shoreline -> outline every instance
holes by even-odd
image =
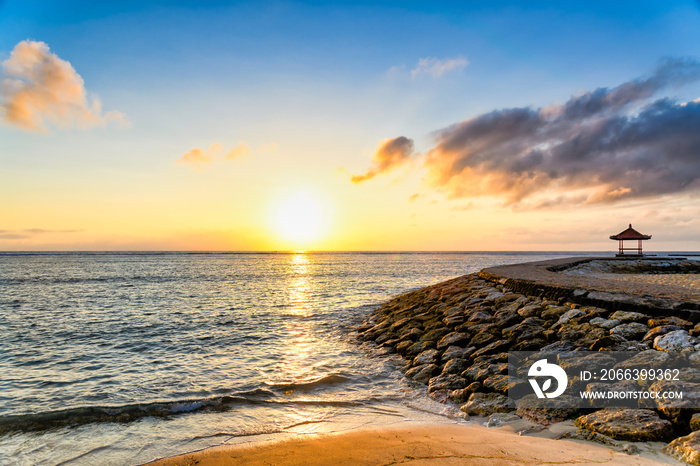
[[[402,372],[416,382],[426,384],[431,399],[461,409],[463,418],[477,422],[456,424],[446,417],[444,423],[419,425],[407,429],[387,426],[354,429],[340,433],[312,434],[270,441],[224,445],[148,463],[153,465],[232,464],[449,464],[470,460],[482,464],[531,464],[547,461],[595,464],[679,464],[674,458],[700,465],[700,432],[688,427],[688,410],[649,410],[653,423],[666,423],[666,434],[649,433],[649,426],[642,423],[622,426],[632,434],[617,436],[603,429],[574,427],[573,421],[583,414],[580,410],[516,410],[507,406],[507,375],[499,368],[507,358],[507,351],[537,351],[546,346],[565,352],[576,348],[594,351],[658,351],[655,341],[647,338],[654,330],[660,339],[670,332],[681,332],[700,349],[700,293],[693,290],[650,283],[607,280],[595,273],[571,274],[562,271],[611,258],[572,258],[494,267],[399,295],[372,312],[357,330],[360,339],[388,354],[398,353],[406,363]],[[646,329],[633,335],[616,331],[631,325]],[[367,461],[358,463],[352,452],[359,447]],[[505,425],[496,429],[482,426],[483,421]],[[607,422],[624,424],[629,418]],[[673,437],[667,433],[672,425]]]
[[[392,427],[364,428],[341,433],[301,435],[290,438],[232,445],[225,445],[149,462],[147,466],[181,466],[197,464],[201,466],[238,465],[382,465],[397,464],[430,465],[485,464],[541,464],[545,462],[618,465],[639,465],[678,464],[669,457],[657,455],[653,450],[649,450],[642,456],[631,456],[599,445],[567,439],[554,440],[543,435],[519,436],[509,427],[491,428],[470,424],[443,424],[424,423],[408,427]]]

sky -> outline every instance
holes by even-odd
[[[249,251],[317,250],[410,251],[614,251],[618,245],[608,238],[631,225],[641,233],[653,235],[645,250],[700,251],[700,1],[597,1],[323,2],[125,1],[115,2],[0,0],[0,251],[69,250],[216,250]]]

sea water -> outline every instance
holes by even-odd
[[[399,422],[439,411],[425,396],[425,388],[407,381],[398,369],[401,361],[356,341],[352,329],[376,306],[398,294],[492,266],[565,257],[573,253],[311,253],[307,254],[207,253],[0,253],[0,464],[100,464],[141,464],[151,460],[219,444],[267,438],[289,433],[332,432],[369,424]]]

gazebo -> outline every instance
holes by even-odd
[[[636,254],[626,254],[629,255],[638,256],[642,256],[642,241],[651,239],[651,235],[644,235],[633,229],[630,223],[629,228],[620,233],[616,235],[610,236],[610,239],[619,241],[619,252],[616,256],[624,256],[626,251],[636,251]],[[637,240],[638,242],[636,248],[625,248],[623,242],[627,240]]]

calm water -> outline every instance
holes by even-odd
[[[419,387],[411,386],[396,369],[398,362],[353,343],[349,330],[376,305],[400,293],[494,265],[556,258],[573,255],[521,253],[321,253],[307,254],[0,254],[0,438],[0,464],[135,464],[212,445],[287,433],[342,430],[367,423],[398,422],[435,409]]]

